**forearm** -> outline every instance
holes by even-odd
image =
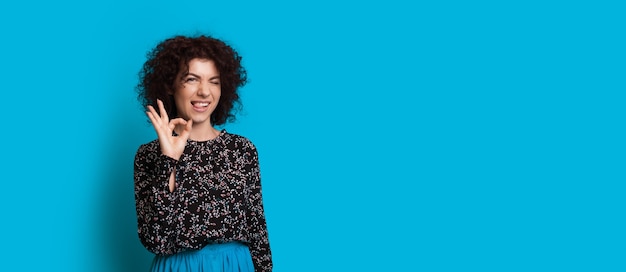
[[[139,235],[142,243],[147,249],[155,253],[165,253],[172,250],[172,242],[173,218],[175,214],[175,207],[176,195],[172,192],[176,182],[171,179],[175,176],[175,168],[177,163],[174,159],[161,154],[153,148],[145,147],[139,150],[136,156],[134,173],[135,187],[135,192],[138,226]]]

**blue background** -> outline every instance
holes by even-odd
[[[317,1],[56,1],[4,2],[0,4],[2,105],[3,187],[0,205],[2,210],[1,255],[4,271],[147,271],[151,257],[137,239],[133,193],[132,162],[137,146],[156,137],[136,99],[137,74],[148,52],[157,42],[172,35],[206,33],[225,40],[238,49],[249,72],[249,83],[242,90],[244,108],[237,121],[225,129],[249,137],[259,148],[265,206],[276,271],[626,271],[624,143],[625,92],[624,5],[606,1]]]

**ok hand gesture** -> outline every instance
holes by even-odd
[[[170,121],[162,101],[157,99],[160,115],[156,111],[151,105],[147,106],[148,110],[146,113],[151,121],[157,134],[162,152],[165,155],[178,160],[181,156],[184,150],[187,141],[189,137],[192,126],[192,120],[187,121],[181,118],[176,118]],[[177,136],[172,136],[173,130],[178,126],[184,126],[181,134]]]

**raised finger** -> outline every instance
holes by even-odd
[[[153,125],[153,127],[155,130],[158,136],[161,137],[162,131],[162,129],[160,123],[161,123],[159,118],[154,115],[154,113],[147,111],[146,113]]]
[[[167,123],[169,123],[169,118],[167,113],[164,107],[164,106],[163,102],[159,99],[157,99],[157,103],[159,108],[161,118]]]
[[[153,106],[149,105],[145,108],[148,108],[148,111],[145,113],[149,113],[148,112],[152,114],[152,117],[156,120],[160,120],[161,116],[157,113]],[[154,123],[154,122],[155,121],[151,122]]]

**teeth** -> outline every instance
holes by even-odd
[[[207,107],[209,104],[210,103],[202,102],[195,102],[194,105],[202,107]]]

